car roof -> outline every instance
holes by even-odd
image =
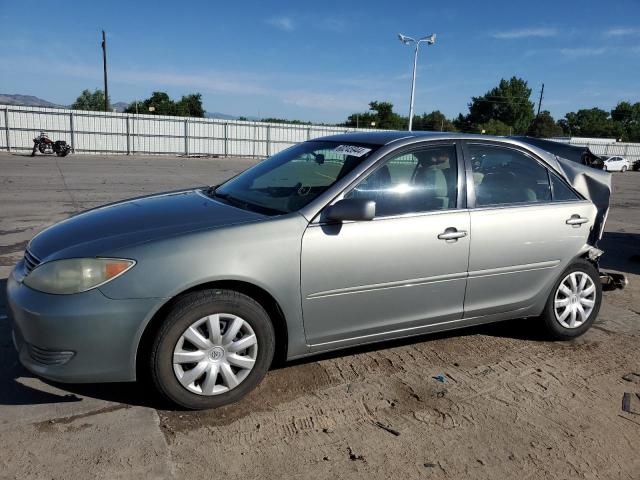
[[[354,143],[360,143],[374,145],[385,145],[401,139],[418,138],[433,139],[459,137],[468,137],[462,134],[447,132],[429,132],[421,131],[417,132],[401,131],[357,131],[333,135],[317,138],[311,141],[330,141]]]

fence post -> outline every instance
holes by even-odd
[[[189,154],[189,148],[188,141],[189,143],[188,134],[188,120],[184,120],[184,145],[185,155],[188,156]]]
[[[258,138],[257,131],[257,127],[256,123],[253,124],[252,147],[252,157],[254,157],[256,156],[255,149]]]
[[[271,140],[271,126],[269,125],[267,125],[266,140],[266,153],[268,158],[271,154],[270,152],[271,150],[270,146]]]
[[[5,126],[6,136],[6,141],[7,151],[9,152],[11,151],[10,140],[9,119],[8,111],[8,107],[6,107],[4,113]]]
[[[307,129],[307,140],[310,140],[311,136],[311,129],[309,126]]]
[[[127,115],[126,120],[126,143],[127,155],[131,154],[130,133],[130,117],[131,116]]]
[[[228,123],[225,122],[223,126],[224,144],[224,157],[228,157],[228,139],[229,141],[228,134]]]
[[[73,112],[70,112],[70,133],[71,149],[72,153],[75,153],[75,135],[74,120],[74,116]]]

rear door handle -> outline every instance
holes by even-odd
[[[571,225],[575,227],[578,227],[583,224],[588,222],[589,220],[588,219],[577,214],[575,214],[565,221],[567,225]]]
[[[467,232],[462,230],[458,230],[454,227],[447,227],[444,232],[438,235],[438,239],[444,240],[449,242],[456,241],[458,239],[466,236]]]

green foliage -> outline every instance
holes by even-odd
[[[489,132],[488,128],[503,131],[504,129],[500,124],[508,125],[512,134],[525,134],[534,118],[534,105],[529,99],[532,92],[525,80],[514,76],[509,80],[502,79],[498,85],[480,97],[473,97],[469,107],[469,113],[465,116],[460,115],[456,123],[459,130],[480,132],[483,128]]]
[[[491,119],[485,123],[478,125],[479,133],[483,133],[489,135],[503,136],[507,136],[513,134],[513,127],[499,120]]]
[[[633,104],[626,101],[621,101],[611,112],[611,118],[616,132],[621,132],[621,135],[617,138],[622,138],[623,141],[640,142],[640,102]]]
[[[198,93],[196,94],[191,94],[184,96],[176,103],[176,114],[179,116],[184,116],[202,118],[205,116],[205,111],[202,104],[202,95]]]
[[[449,132],[456,131],[454,124],[451,120],[447,119],[445,115],[438,110],[436,110],[428,114],[424,112],[422,116],[414,116],[412,129],[416,131],[436,131]]]
[[[261,119],[262,122],[273,123],[283,123],[294,124],[307,125],[311,125],[311,122],[307,121],[295,120],[290,120],[278,118],[270,117],[268,118]]]
[[[105,111],[105,96],[103,90],[97,89],[92,92],[86,88],[75,101],[72,105],[71,108],[75,110],[98,111]],[[108,102],[107,111],[111,110],[110,102]]]
[[[399,115],[393,111],[393,104],[389,102],[372,101],[369,105],[369,112],[361,113],[355,113],[350,115],[344,125],[350,127],[371,127],[383,129],[399,130],[407,127],[407,119]]]
[[[528,136],[543,138],[549,138],[563,135],[563,129],[560,125],[556,123],[549,111],[543,111],[532,122],[527,133]]]
[[[184,96],[177,102],[173,101],[167,93],[157,91],[152,93],[151,97],[145,100],[139,101],[134,101],[126,108],[125,113],[134,113],[173,116],[192,117],[197,117],[201,118],[205,116],[205,111],[202,105],[201,94],[191,94]]]

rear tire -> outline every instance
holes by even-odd
[[[273,326],[268,315],[261,305],[246,295],[230,290],[205,290],[186,295],[178,301],[170,311],[152,343],[149,366],[152,381],[159,392],[168,400],[185,408],[194,410],[214,408],[238,401],[256,387],[266,374],[272,362],[275,346],[275,335]],[[251,346],[238,351],[235,346],[248,340]],[[190,341],[194,328],[200,335],[195,337],[195,344]],[[194,355],[194,361],[181,359],[185,355]]]
[[[544,323],[549,334],[553,339],[562,340],[568,340],[582,335],[592,326],[598,314],[602,299],[602,287],[598,272],[594,266],[586,260],[581,259],[574,262],[566,268],[554,285],[541,318]]]

